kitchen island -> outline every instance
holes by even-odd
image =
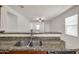
[[[65,49],[65,43],[62,39],[61,41],[61,36],[62,34],[58,32],[49,32],[45,33],[0,33],[0,49],[4,49],[5,51],[14,52],[16,51],[18,54],[20,52],[25,53],[23,51],[27,52],[28,51],[30,50],[32,53],[33,51],[37,53],[38,50],[39,54],[41,51],[42,55],[44,51],[44,53],[48,53],[48,51],[61,51]],[[29,51],[28,53],[30,53]]]

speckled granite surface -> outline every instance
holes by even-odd
[[[19,46],[21,47],[13,46],[20,40],[30,40],[30,37],[0,37],[0,49],[2,49],[11,51],[15,50],[13,51],[18,50],[35,50],[48,51],[60,51],[65,49],[65,42],[63,41],[58,37],[54,37],[48,38],[50,37],[44,37],[38,38],[36,37],[32,39],[35,40],[41,40],[42,42],[42,46],[31,47],[23,46]]]

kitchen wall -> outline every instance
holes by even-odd
[[[46,20],[44,26],[45,24],[44,29],[44,31],[47,32],[51,32],[50,29],[51,25],[50,27],[50,20],[47,21]]]
[[[9,12],[7,14],[8,18],[7,23],[7,31],[12,32],[10,31],[16,32],[17,30],[17,26],[18,24],[17,23],[18,19],[17,21],[17,16]]]
[[[68,10],[62,14],[58,16],[53,19],[51,19],[51,25],[50,23],[51,28],[50,28],[52,32],[62,32],[62,41],[63,39],[66,43],[66,48],[69,49],[74,49],[79,48],[79,24],[78,25],[78,36],[76,37],[65,34],[65,18],[66,18],[73,15],[78,14],[79,16],[79,6],[74,6],[74,7]],[[79,20],[79,18],[77,19]],[[79,23],[79,21],[77,22]]]

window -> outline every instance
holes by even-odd
[[[77,14],[72,16],[71,16],[65,19],[65,33],[69,35],[76,36],[78,36],[78,15]]]
[[[40,30],[40,25],[38,24],[36,24],[36,30]]]

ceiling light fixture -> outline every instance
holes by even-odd
[[[44,22],[45,18],[41,17],[39,17],[35,19],[39,22]]]

